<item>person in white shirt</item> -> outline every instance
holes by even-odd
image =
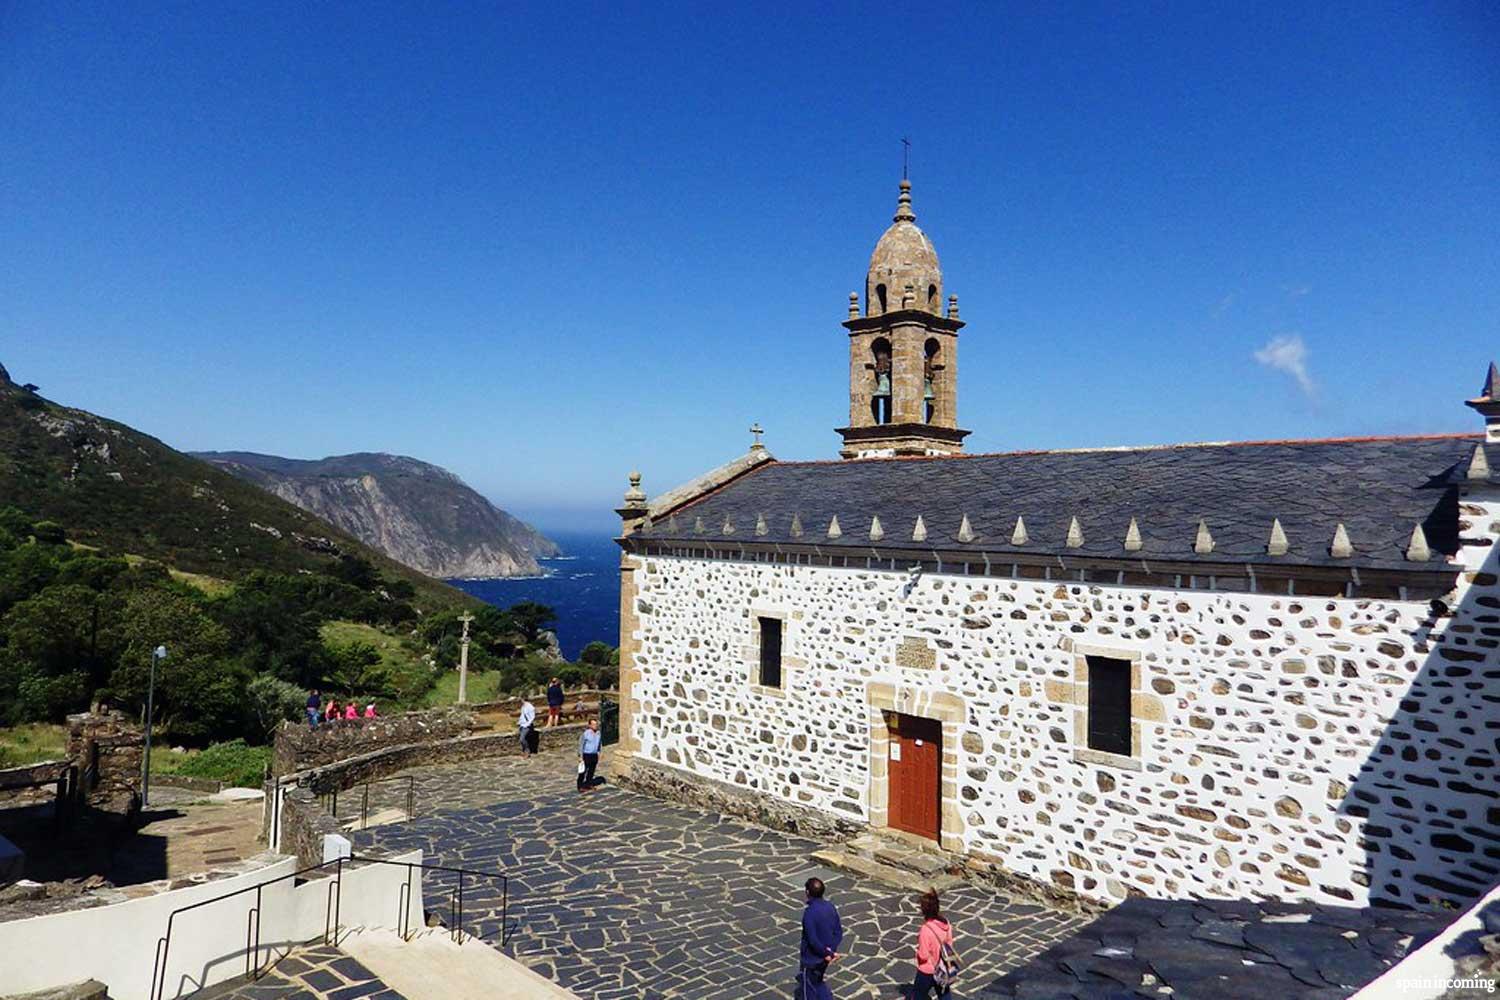
[[[522,751],[524,756],[531,756],[532,749],[530,740],[536,717],[536,710],[528,698],[523,698],[518,718],[519,736]]]

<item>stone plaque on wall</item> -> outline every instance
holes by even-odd
[[[936,664],[935,652],[924,639],[908,636],[902,638],[895,649],[895,661],[898,666],[922,669],[934,669]]]

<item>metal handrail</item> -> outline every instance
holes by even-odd
[[[253,891],[257,900],[246,916],[246,975],[257,980],[264,971],[260,963],[261,901],[264,887],[333,866],[335,875],[330,879],[325,909],[324,943],[337,945],[341,919],[342,875],[345,864],[379,864],[406,867],[408,876],[398,891],[399,933],[403,940],[410,940],[409,915],[414,872],[418,869],[458,875],[458,885],[449,892],[450,912],[454,919],[450,935],[457,944],[463,944],[464,900],[464,879],[469,876],[499,881],[502,889],[501,924],[501,947],[508,943],[510,930],[508,918],[508,876],[502,873],[419,862],[351,855],[315,865],[175,909],[169,914],[166,933],[159,938],[155,950],[149,1000],[162,1000],[167,979],[171,939],[175,918],[180,914]]]
[[[368,828],[369,802],[369,788],[373,785],[400,781],[407,783],[406,802],[406,822],[415,817],[414,807],[415,803],[415,775],[396,775],[385,778],[368,780],[350,788],[359,787],[362,792],[359,830]],[[336,819],[338,818],[338,798],[340,789],[335,788],[321,797],[329,813]]]
[[[261,895],[263,887],[303,876],[311,872],[333,865],[336,869],[335,877],[329,885],[329,904],[325,911],[325,927],[324,942],[329,943],[330,933],[336,938],[338,927],[338,909],[341,905],[341,880],[345,858],[341,857],[178,908],[169,914],[166,932],[157,942],[149,996],[150,1000],[161,1000],[167,979],[171,937],[176,917],[180,914],[250,892],[256,894],[256,903],[247,914],[246,949],[246,974],[258,979],[261,972],[259,961]]]
[[[455,943],[462,944],[464,896],[464,879],[469,876],[499,880],[502,889],[501,926],[501,945],[508,943],[510,929],[508,918],[508,876],[503,873],[418,862],[409,862],[355,855],[351,855],[349,861],[354,862],[399,866],[407,868],[407,879],[397,896],[402,907],[400,933],[403,940],[409,940],[407,921],[411,889],[412,870],[418,869],[454,874],[458,875],[458,884],[449,894],[450,912],[454,919],[450,934]],[[476,938],[480,935],[469,935]]]

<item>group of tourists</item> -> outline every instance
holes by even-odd
[[[796,1000],[833,1000],[833,994],[826,980],[830,969],[843,956],[839,951],[843,936],[838,910],[825,896],[825,885],[819,878],[809,878],[805,884],[806,903],[802,918],[802,931]],[[957,976],[961,963],[955,947],[952,925],[942,916],[938,893],[931,888],[916,898],[922,921],[918,930],[915,951],[915,977],[906,995],[911,1000],[947,1000],[951,996],[950,985]]]
[[[577,777],[577,791],[581,793],[592,791],[597,786],[596,771],[602,744],[602,736],[597,718],[590,718],[579,742]],[[517,719],[519,740],[523,757],[529,758],[536,755],[540,748],[540,737],[536,723],[537,712],[529,697],[523,696]],[[546,691],[548,714],[547,721],[540,729],[559,727],[566,696],[560,677],[552,677]]]
[[[310,728],[316,728],[320,725],[329,725],[351,722],[363,719],[373,719],[378,717],[374,701],[368,702],[361,712],[356,701],[350,699],[341,707],[332,696],[325,701],[318,690],[314,689],[309,691],[306,703],[306,719]]]

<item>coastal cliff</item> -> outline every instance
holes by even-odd
[[[401,563],[430,576],[442,578],[489,578],[534,575],[541,572],[537,559],[558,554],[557,546],[530,526],[490,503],[451,472],[414,458],[380,453],[360,453],[315,460],[300,460],[243,452],[202,452],[195,455],[330,522]]]

